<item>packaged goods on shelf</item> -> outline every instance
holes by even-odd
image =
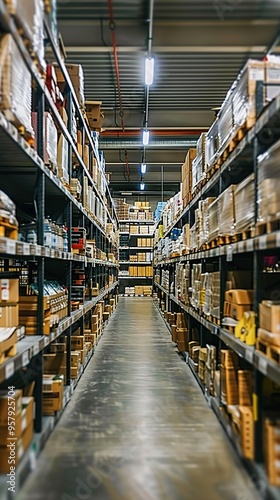
[[[233,122],[235,129],[239,128],[245,124],[247,129],[251,128],[256,119],[256,87],[257,81],[265,81],[265,72],[264,70],[265,66],[264,61],[260,61],[249,59],[245,65],[236,81],[232,86]]]
[[[166,202],[158,202],[156,209],[154,213],[154,218],[157,222],[158,221],[161,219],[162,212],[164,208],[164,207],[166,204]]]
[[[44,163],[50,167],[50,169],[57,173],[57,161],[58,153],[57,155],[58,134],[57,129],[55,125],[52,117],[50,113],[46,112],[44,114],[44,148],[43,159]],[[37,112],[32,112],[32,125],[34,129],[35,133],[35,149],[37,149],[37,124],[38,116]]]
[[[238,289],[232,289],[234,290],[229,290],[225,292],[224,311],[224,316],[232,318],[239,321],[242,317],[244,312],[249,311],[252,309],[254,290]]]
[[[185,158],[185,162],[182,166],[182,173],[181,177],[182,185],[182,193],[183,207],[185,208],[186,206],[189,202],[191,197],[192,185],[192,163],[196,156],[196,149],[192,148],[190,148]]]
[[[84,78],[83,69],[81,65],[71,64],[67,64],[65,65],[72,83],[75,92],[79,103],[83,109],[85,105],[84,88]],[[63,74],[59,67],[55,65],[56,72],[58,85],[61,92],[64,92],[66,84]]]
[[[206,216],[208,220],[208,228],[209,232],[208,239],[209,242],[217,238],[218,238],[219,234],[220,216],[220,199],[216,198],[208,207],[206,214]]]
[[[196,309],[199,309],[201,301],[201,283],[202,265],[200,264],[194,264],[192,269],[191,272],[191,293],[190,302],[192,306]]]
[[[56,412],[61,410],[63,406],[63,396],[64,382],[64,378],[63,374],[58,374],[56,375],[44,373],[43,376],[43,415],[54,415]],[[65,371],[66,366],[63,370]]]
[[[279,167],[280,141],[279,141],[271,147],[266,153],[259,157],[258,162],[258,220],[266,222],[272,217],[279,216],[280,212],[279,191],[280,193]]]
[[[56,281],[46,281],[44,283],[43,313],[44,317],[43,328],[43,332],[45,335],[49,335],[51,330],[58,324],[60,320],[66,317],[68,313],[68,298],[66,290]],[[37,333],[37,319],[38,297],[38,285],[35,283],[28,288],[29,295],[19,297],[19,314],[20,324],[25,325],[26,335],[32,335]]]
[[[67,114],[65,110],[62,106],[63,106],[64,98],[58,86],[57,82],[57,78],[55,70],[55,68],[52,64],[48,64],[47,66],[46,75],[46,86],[49,91],[50,95],[51,96],[53,101],[56,105],[59,110],[59,113],[63,120],[66,124],[67,126],[68,119]]]
[[[10,467],[11,455],[13,460],[13,465],[17,467],[30,444],[33,437],[33,417],[34,397],[22,397],[22,391],[17,389],[14,397],[16,401],[15,414],[13,417],[15,418],[14,433],[15,442],[13,452],[14,452],[13,457],[11,454],[11,447],[9,447],[7,439],[9,438],[8,427],[8,400],[8,391],[0,391],[0,415],[7,416],[5,420],[0,419],[0,474],[7,474],[11,472]]]
[[[62,133],[60,133],[58,138],[57,151],[57,174],[63,183],[65,183],[69,184],[68,159],[69,157],[68,151],[69,153],[69,147],[67,139],[66,139]],[[84,177],[84,181],[87,180],[87,177]]]
[[[238,405],[238,360],[236,354],[231,351],[221,350],[221,400],[223,404],[228,405]]]
[[[31,102],[32,86],[31,75],[11,35],[7,34],[0,34],[0,110],[3,111],[7,119],[16,125],[17,128],[24,127],[25,133],[30,137],[34,137],[34,133],[31,122]]]
[[[35,54],[42,70],[46,70],[46,65],[44,57],[44,5],[43,0],[18,0],[14,2],[14,12],[13,12],[16,23],[23,33],[24,39],[29,41],[28,47],[30,50],[31,54]]]
[[[252,174],[239,184],[235,187],[235,208],[236,220],[235,233],[237,234],[250,228],[254,225],[255,218],[254,191],[254,175]]]
[[[265,95],[266,101],[270,101],[274,99],[280,92],[280,60],[279,56],[268,54],[265,59],[265,79],[267,86],[265,87],[266,97]]]
[[[205,153],[206,171],[208,171],[215,163],[218,158],[218,154],[220,147],[219,123],[219,119],[216,119],[211,126],[208,132],[207,132],[205,149]]]
[[[196,187],[205,176],[206,175],[205,156],[206,134],[204,133],[202,134],[201,134],[197,142],[196,151],[196,157],[193,159],[192,164],[192,192],[194,192]]]
[[[233,119],[234,119],[232,107],[233,105],[233,96],[232,89],[230,89],[223,103],[218,115],[219,131],[219,142],[222,149],[224,145],[226,145],[228,141],[232,134],[233,126],[234,128],[234,123]]]
[[[103,101],[87,101],[85,102],[86,108],[86,113],[88,120],[90,128],[94,130],[100,131],[102,127],[104,118],[104,115],[101,110],[102,102]]]
[[[238,408],[240,416],[240,441],[243,457],[250,460],[254,460],[254,423],[253,408],[246,406],[239,406]]]
[[[197,236],[197,240],[198,248],[200,248],[203,244],[207,242],[209,238],[209,228],[208,209],[209,205],[211,205],[215,199],[216,198],[212,198],[208,198],[200,201],[198,207],[198,208],[195,212],[196,224]]]
[[[235,191],[235,186],[231,184],[219,197],[219,236],[226,236],[234,234],[235,220],[235,199],[234,195]]]
[[[215,379],[216,363],[216,347],[211,345],[206,344],[207,351],[205,367],[205,381],[206,387],[210,395],[214,396],[214,383]]]
[[[197,235],[197,227],[195,223],[190,229],[190,250],[194,251],[198,248],[199,244],[198,238]]]
[[[269,482],[273,485],[280,486],[279,454],[280,428],[280,423],[279,419],[266,418],[264,425],[264,451],[266,467]]]
[[[280,303],[276,301],[267,300],[263,300],[259,307],[259,327],[273,334],[280,336]]]
[[[17,347],[18,337],[17,332],[15,327],[18,326],[16,325],[14,327],[0,326],[0,364],[1,364],[7,360],[9,356],[13,356],[17,354]],[[2,317],[1,315],[0,322],[2,322]],[[0,309],[2,309],[1,305]]]
[[[253,376],[251,371],[245,370],[238,370],[238,400],[239,398],[238,404],[241,406],[252,407],[252,403],[253,383]]]
[[[0,215],[2,222],[0,228],[0,237],[4,237],[9,235],[12,239],[18,239],[18,222],[16,216],[16,206],[7,194],[0,190]]]

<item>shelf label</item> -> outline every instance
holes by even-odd
[[[29,255],[30,251],[30,247],[28,243],[23,243],[23,255]]]
[[[39,352],[39,345],[38,343],[34,345],[33,348],[33,355],[36,356]]]
[[[265,235],[263,235],[259,237],[259,248],[262,249],[266,249],[267,247],[267,236]]]
[[[22,355],[22,366],[24,367],[28,365],[29,363],[29,352],[27,351],[28,352],[24,352]]]
[[[247,250],[249,251],[253,251],[254,247],[254,241],[253,239],[249,239],[246,243]]]
[[[248,362],[252,364],[253,362],[253,357],[254,351],[252,350],[247,349],[245,352],[245,357]]]
[[[14,373],[14,363],[13,361],[9,363],[8,363],[6,367],[5,368],[5,378],[7,379],[11,377]]]
[[[6,252],[10,254],[15,254],[16,250],[16,240],[14,240],[8,239],[6,245]]]
[[[260,355],[258,365],[259,370],[265,375],[267,374],[267,360],[265,358]]]
[[[232,245],[230,245],[227,247],[227,251],[226,258],[227,262],[232,262],[233,258],[233,249]]]

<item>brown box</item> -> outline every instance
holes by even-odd
[[[17,439],[21,436],[28,426],[32,423],[33,419],[34,399],[33,397],[22,397],[22,409],[20,414],[19,412],[16,416],[12,417],[15,418],[15,424],[13,427],[13,437]],[[6,446],[8,442],[8,438],[11,438],[8,427],[7,423],[3,424],[5,425],[0,425],[0,446]]]
[[[71,350],[83,350],[84,348],[84,343],[85,341],[84,336],[81,335],[75,336],[72,335],[71,338]]]
[[[18,303],[19,299],[19,280],[17,279],[0,279],[0,302]]]
[[[243,406],[239,406],[240,420],[240,442],[242,450],[243,457],[247,459],[254,460],[254,427],[253,410],[251,407]]]
[[[266,300],[259,304],[259,324],[261,328],[270,332],[275,333],[280,333],[280,302],[275,302],[268,300]]]
[[[89,126],[94,129],[98,129],[102,128],[103,120],[104,120],[104,116],[101,110],[102,101],[86,101],[86,112],[89,123]]]
[[[59,374],[63,373],[63,367],[66,366],[66,352],[62,353],[58,352],[60,353],[53,354],[55,353],[45,354],[44,355],[44,374],[58,375]]]
[[[2,390],[4,391],[0,391],[0,426],[7,425],[8,421],[8,407],[9,409],[8,401],[9,403],[8,395],[8,391],[6,390]],[[15,412],[16,416],[21,414],[22,408],[22,390],[15,390],[15,395],[12,396],[15,400],[15,406],[12,407],[15,408]]]
[[[33,437],[33,423],[32,421],[25,430],[22,435],[15,443],[15,455],[14,459],[15,463],[13,466],[17,466],[25,453],[31,442]],[[10,449],[6,446],[0,446],[0,473],[5,474],[10,473],[10,469],[11,465],[8,463],[10,454]]]
[[[253,301],[253,290],[233,289],[225,292],[224,312],[224,316],[232,317],[237,320],[241,319],[245,311],[251,310]]]
[[[247,370],[238,370],[238,404],[241,406],[251,407],[252,406],[252,402],[253,384],[252,372]]]
[[[230,405],[238,405],[238,387],[237,372],[235,368],[229,368],[221,365],[221,399],[223,404]]]
[[[19,324],[19,308],[18,304],[9,304],[1,302],[0,305],[0,327],[9,327],[18,326]]]

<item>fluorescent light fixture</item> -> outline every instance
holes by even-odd
[[[140,190],[144,190],[145,189],[145,185],[142,181],[140,185]]]
[[[143,145],[146,146],[149,144],[149,132],[146,128],[144,131],[143,129]]]
[[[141,174],[145,174],[146,172],[146,164],[143,164],[142,162],[140,170],[141,172]]]
[[[145,83],[148,87],[149,86],[153,84],[154,74],[154,58],[150,57],[147,57],[145,61]]]
[[[123,195],[128,196],[132,195],[132,192],[122,192],[119,194]]]

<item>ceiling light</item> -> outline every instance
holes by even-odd
[[[132,192],[121,192],[120,194],[125,196],[129,196],[132,195]]]
[[[142,190],[142,192],[145,188],[145,183],[141,182],[140,186],[140,190]]]
[[[146,164],[143,164],[142,162],[140,170],[141,172],[141,174],[145,174],[146,172]]]
[[[146,128],[144,131],[143,129],[143,145],[146,146],[149,144],[149,132]]]
[[[152,85],[154,76],[154,58],[150,57],[147,57],[145,61],[145,84],[148,86]]]

